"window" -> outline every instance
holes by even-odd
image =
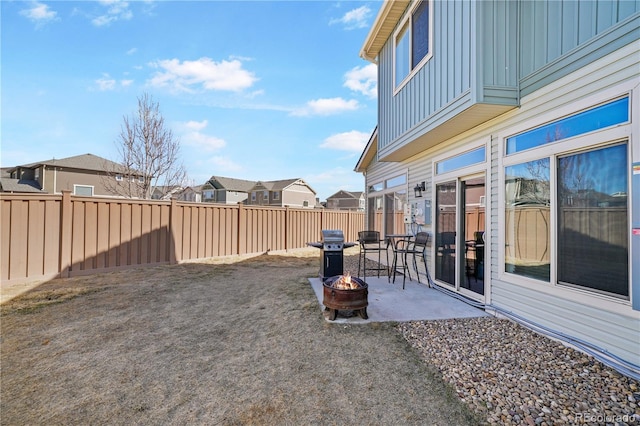
[[[376,183],[372,185],[369,186],[369,192],[376,192],[381,191],[385,188],[384,187],[382,182],[378,183]]]
[[[512,137],[505,139],[507,154],[504,158],[504,223],[500,224],[504,232],[504,272],[544,282],[554,286],[571,287],[627,300],[630,296],[630,244],[629,227],[630,213],[628,196],[630,163],[629,142],[625,128],[611,129],[612,125],[629,123],[629,97],[624,97],[589,109]],[[548,146],[552,142],[559,142],[552,147]]]
[[[395,87],[399,87],[407,78],[410,74],[418,69],[429,59],[431,52],[430,44],[432,37],[429,36],[431,31],[429,7],[431,2],[425,1],[418,1],[403,23],[400,26],[394,37],[394,57]]]
[[[629,121],[629,97],[619,99],[544,125],[539,127],[511,137],[507,139],[506,148],[506,155],[511,154],[586,133]]]
[[[123,179],[123,175],[121,174],[116,174],[115,177],[116,181],[122,181]]]
[[[145,181],[145,180],[144,176],[138,176],[138,182],[140,183],[144,183]]]
[[[397,176],[386,180],[385,184],[386,188],[389,188],[397,186],[405,185],[406,183],[406,175],[402,174],[404,175]]]
[[[485,146],[480,147],[480,148],[457,155],[436,163],[436,173],[440,174],[477,164],[485,162]]]
[[[256,199],[256,192],[252,192],[251,195],[251,201],[254,201],[255,203]]]
[[[505,168],[505,271],[512,273],[549,282],[550,278],[550,177],[549,158],[522,163]]]
[[[93,196],[93,191],[94,187],[93,186],[79,185],[74,185],[74,195],[83,196]]]
[[[268,201],[269,199],[269,193],[266,191],[264,191],[263,194],[263,199],[264,201]]]
[[[404,212],[407,201],[407,176],[405,172],[404,174],[393,176],[379,183],[369,186],[368,211],[368,226],[369,230],[376,230],[383,234],[396,234],[405,232],[404,217]]]
[[[279,200],[280,198],[280,193],[279,191],[275,191],[273,194],[273,199],[275,200]]]
[[[584,287],[601,292],[625,297],[629,297],[628,247],[627,165],[627,143],[612,146],[560,157],[557,164],[558,222],[558,283]]]

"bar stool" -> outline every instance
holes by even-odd
[[[372,253],[377,253],[378,257],[378,266],[374,268],[369,268],[370,271],[377,271],[377,276],[380,277],[380,271],[387,271],[388,280],[390,277],[388,266],[382,266],[381,259],[381,253],[384,251],[386,255],[386,264],[389,265],[388,256],[388,240],[381,240],[379,231],[360,231],[358,234],[358,240],[360,247],[358,263],[358,277],[360,277],[361,264],[363,272],[362,279],[366,281],[366,269],[367,271],[366,260],[367,254]]]

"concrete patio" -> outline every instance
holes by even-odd
[[[363,319],[355,314],[349,316],[350,311],[340,311],[333,323],[360,324],[375,322],[426,320],[479,317],[489,315],[482,310],[428,286],[417,282],[407,280],[403,291],[401,277],[394,283],[389,283],[387,277],[367,277],[366,281],[368,285],[368,305],[367,309],[368,319]],[[323,302],[323,288],[321,278],[310,278],[309,281],[318,299],[321,312],[325,309]]]

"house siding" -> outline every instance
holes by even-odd
[[[623,0],[616,1],[608,0],[578,2],[574,1],[555,1],[551,2],[535,1],[522,2],[521,21],[520,61],[521,95],[525,96],[566,75],[577,70],[586,65],[611,53],[637,39],[640,31],[640,2]]]
[[[633,91],[631,98],[637,100],[639,88],[640,50],[637,33],[635,39],[590,63],[582,63],[569,73],[564,70],[549,73],[543,84],[528,86],[526,96],[522,96],[520,108],[506,113],[406,160],[394,163],[373,163],[367,167],[366,186],[393,176],[401,170],[408,170],[409,202],[415,202],[411,188],[418,182],[425,181],[427,189],[424,196],[435,202],[433,178],[433,158],[465,146],[475,146],[483,141],[487,142],[487,181],[488,211],[490,215],[487,256],[491,258],[487,268],[484,303],[502,311],[517,314],[532,322],[587,342],[632,363],[637,363],[640,350],[638,335],[640,328],[640,314],[632,306],[632,302],[599,295],[584,289],[576,289],[548,283],[522,282],[513,279],[503,271],[502,260],[504,225],[500,220],[502,207],[501,192],[502,147],[504,139],[517,129],[525,130],[530,122],[532,127],[562,117],[558,110],[575,112],[594,106],[591,99],[598,98],[602,101]],[[640,145],[638,141],[640,130],[637,111],[638,101],[634,100],[632,106],[632,126],[628,138],[630,161],[640,162]],[[640,267],[634,247],[630,244],[629,252],[632,276]],[[432,243],[429,253],[428,267],[433,271],[435,247]],[[621,21],[620,28],[638,20],[639,14]],[[385,103],[381,96],[380,110],[398,109]],[[381,73],[389,72],[390,68],[381,60]],[[428,225],[423,228],[433,234],[433,226]],[[633,288],[631,297],[635,300],[639,297]],[[389,131],[381,124],[379,132]],[[549,149],[552,153],[554,148],[550,143]],[[633,203],[629,201],[629,208],[633,209]],[[605,34],[614,34],[616,29]]]
[[[590,342],[624,359],[636,362],[640,351],[638,332],[640,328],[640,315],[626,302],[621,301],[615,310],[597,309],[599,296],[592,294],[586,295],[581,291],[540,283],[538,289],[510,282],[500,274],[501,266],[497,236],[504,230],[499,220],[498,194],[500,190],[500,182],[498,178],[498,140],[492,142],[492,200],[491,225],[492,233],[491,250],[491,304],[502,309],[526,317],[531,321]],[[637,43],[633,43],[551,84],[523,99],[523,107],[519,114],[505,121],[496,132],[519,122],[540,119],[555,109],[571,105],[576,110],[592,105],[580,103],[582,99],[619,85],[624,82],[638,82],[638,70],[640,66],[640,52]],[[629,141],[630,153],[638,150],[638,135],[632,135]],[[638,268],[637,255],[632,255],[630,250],[632,269]],[[579,297],[583,303],[573,300]]]
[[[424,133],[434,128],[477,103],[489,103],[504,106],[516,106],[518,102],[517,45],[517,2],[476,2],[467,0],[463,1],[433,1],[433,57],[400,89],[394,94],[393,67],[394,41],[392,35],[379,54],[379,142],[378,149],[384,156],[386,147],[401,144],[420,135],[407,135],[419,125],[417,132]],[[475,38],[476,33],[483,35]],[[448,34],[440,38],[439,34]]]

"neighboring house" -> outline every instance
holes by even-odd
[[[176,194],[175,198],[180,201],[191,202],[198,202],[196,203],[202,202],[202,185],[198,186],[190,186],[183,189]]]
[[[248,205],[284,206],[307,208],[315,208],[317,202],[316,197],[316,192],[301,178],[272,181],[259,181],[251,188],[249,197],[247,201]]]
[[[142,180],[143,176],[127,176],[123,173],[110,176],[107,170],[123,170],[121,166],[111,161],[92,154],[84,154],[67,158],[47,160],[18,166],[9,169],[10,178],[17,181],[51,194],[59,194],[64,190],[70,190],[74,195],[87,196],[118,196],[118,194],[111,191],[105,179],[113,179],[116,184],[126,184],[125,179],[130,179],[133,185]],[[5,183],[3,183],[3,191],[6,192]]]
[[[177,194],[181,193],[183,191],[183,187],[179,186],[154,186],[151,191],[151,199],[158,200],[170,200],[173,198],[177,198]]]
[[[362,57],[378,65],[378,125],[354,169],[365,174],[368,228],[388,233],[402,227],[425,230],[434,236],[427,263],[435,284],[486,305],[487,310],[557,332],[557,337],[619,360],[632,370],[640,371],[640,182],[640,1],[456,1],[384,1],[361,50]],[[387,203],[388,199],[405,200],[405,204]]]
[[[365,193],[361,191],[357,192],[352,192],[341,190],[327,198],[326,208],[331,209],[340,210],[365,211]]]
[[[251,190],[256,183],[255,181],[251,181],[218,176],[212,176],[201,188],[202,202],[212,202],[230,204],[246,203]]]

